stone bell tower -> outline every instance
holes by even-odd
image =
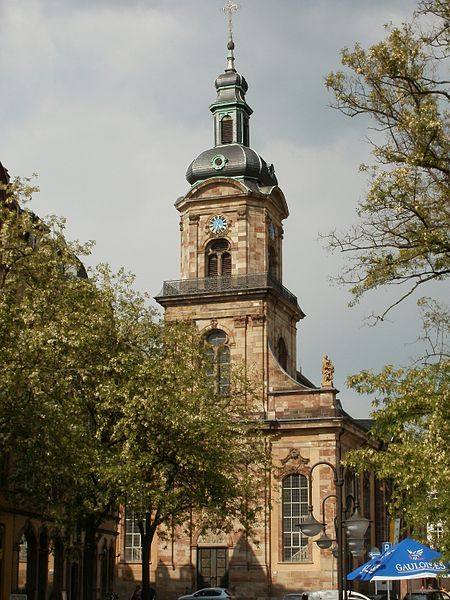
[[[278,184],[273,165],[268,163],[249,145],[250,135],[249,121],[252,110],[246,101],[247,81],[235,70],[234,43],[230,35],[228,46],[227,69],[214,81],[218,96],[212,105],[214,146],[200,154],[188,167],[186,177],[191,187],[186,195],[178,199],[176,207],[180,214],[181,246],[180,280],[166,282],[157,300],[165,309],[166,319],[192,318],[206,337],[213,332],[219,335],[222,344],[228,348],[231,362],[245,362],[260,371],[265,390],[261,399],[265,413],[270,411],[266,393],[276,383],[270,375],[271,368],[279,371],[277,379],[285,379],[285,386],[298,385],[296,347],[296,324],[304,315],[297,302],[297,298],[282,285],[282,266],[283,222],[289,215],[286,199]]]
[[[169,600],[186,591],[211,586],[226,586],[239,598],[278,598],[288,591],[328,589],[336,587],[336,563],[330,550],[323,550],[301,534],[297,525],[312,506],[319,515],[324,497],[336,497],[333,470],[346,449],[361,445],[366,439],[366,430],[342,410],[333,381],[333,367],[328,358],[324,363],[322,385],[317,387],[297,371],[296,341],[297,324],[304,316],[295,296],[283,284],[283,222],[290,215],[286,200],[278,184],[273,165],[267,163],[250,145],[250,118],[252,111],[246,100],[247,82],[235,69],[234,44],[230,28],[226,69],[215,81],[217,97],[210,107],[213,118],[213,145],[192,161],[185,174],[190,188],[175,204],[180,216],[181,248],[179,281],[165,281],[157,301],[164,307],[166,320],[190,319],[195,321],[204,339],[213,349],[217,368],[215,372],[218,393],[227,394],[230,362],[243,364],[259,377],[261,425],[270,440],[274,469],[267,482],[262,521],[259,525],[259,545],[252,545],[237,532],[206,535],[194,538],[173,537],[170,546],[159,547],[155,556],[155,577],[158,592]],[[309,498],[308,479],[317,463],[326,465],[315,473],[315,483]],[[329,501],[325,518],[333,522],[332,505]],[[374,508],[368,504],[363,508],[367,513]],[[236,6],[228,0],[229,11]]]

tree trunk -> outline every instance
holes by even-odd
[[[96,585],[95,579],[96,541],[96,529],[94,519],[90,519],[85,524],[84,531],[85,535],[84,540],[83,563],[83,600],[95,600]]]
[[[150,559],[151,545],[154,534],[154,527],[151,526],[150,517],[150,512],[146,512],[144,524],[142,521],[139,525],[141,535],[142,557],[142,591],[141,600],[151,600],[150,585]]]

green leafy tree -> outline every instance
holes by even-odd
[[[252,390],[241,373],[233,373],[230,394],[219,395],[208,373],[211,369],[209,355],[201,348],[197,327],[188,323],[175,324],[170,323],[160,330],[161,336],[157,351],[140,363],[138,376],[130,380],[129,397],[123,408],[123,417],[119,425],[126,443],[123,447],[122,475],[126,490],[126,506],[139,516],[142,544],[142,573],[143,597],[146,598],[149,580],[149,556],[151,544],[157,531],[172,535],[177,526],[187,526],[202,530],[209,528],[224,530],[239,522],[248,533],[257,516],[265,465],[265,451],[264,442],[256,422]]]
[[[383,444],[383,450],[377,451],[369,447],[346,454],[346,462],[358,471],[373,470],[380,479],[386,479],[392,482],[391,512],[402,519],[403,523],[414,536],[426,542],[430,537],[436,546],[450,559],[450,504],[448,495],[450,479],[450,360],[408,369],[395,369],[388,365],[378,374],[363,372],[349,378],[350,385],[360,393],[375,394],[375,410],[371,435]],[[436,538],[432,525],[442,525],[442,537]]]
[[[78,256],[89,249],[76,244],[68,244],[64,237],[63,223],[53,219],[44,222],[23,206],[24,202],[36,189],[17,180],[8,189],[1,216],[0,377],[0,451],[11,456],[8,482],[15,502],[41,513],[44,519],[54,521],[69,536],[76,528],[84,531],[83,573],[85,598],[91,597],[96,531],[115,509],[119,493],[111,473],[117,464],[118,446],[112,435],[112,427],[117,417],[114,406],[119,401],[117,389],[108,395],[109,382],[118,375],[115,360],[124,343],[118,337],[114,311],[127,291],[127,281],[122,277],[122,292],[114,288],[106,268],[90,279],[85,277]]]
[[[450,95],[448,75],[450,46],[449,39],[450,8],[447,2],[434,1],[425,3],[416,19],[398,28],[389,27],[386,39],[365,51],[358,43],[352,50],[342,49],[341,60],[347,70],[330,74],[325,82],[336,97],[334,107],[350,117],[365,115],[371,119],[373,134],[370,139],[376,164],[370,167],[363,165],[362,169],[371,172],[371,183],[367,194],[358,207],[359,222],[345,233],[333,231],[327,238],[330,249],[344,252],[348,257],[347,265],[338,281],[350,285],[355,303],[363,293],[383,285],[404,285],[393,304],[387,308],[379,318],[383,318],[390,309],[429,281],[445,279],[450,273],[450,128],[449,111]],[[429,15],[432,10],[434,15],[434,26],[430,32],[424,34],[419,16]]]
[[[14,501],[41,513],[44,520],[55,522],[69,536],[76,528],[84,530],[83,598],[92,597],[97,530],[123,503],[145,515],[150,528],[143,532],[144,563],[143,568],[144,597],[148,592],[148,551],[156,529],[184,522],[190,510],[205,511],[211,518],[224,519],[226,514],[240,519],[246,528],[255,516],[252,505],[264,447],[251,423],[252,394],[244,379],[237,374],[230,396],[218,398],[207,372],[210,364],[193,323],[163,324],[149,305],[147,297],[132,290],[133,278],[122,273],[115,275],[103,264],[87,278],[78,257],[88,252],[90,248],[65,241],[63,222],[38,219],[22,204],[36,189],[18,180],[11,185],[1,207],[0,224],[0,452],[12,455],[8,483]]]
[[[450,52],[450,4],[440,0],[428,0],[421,3],[412,21],[399,27],[388,26],[386,39],[366,50],[359,45],[342,51],[342,62],[346,70],[330,74],[325,82],[335,96],[334,108],[353,118],[363,115],[370,119],[374,165],[360,167],[371,174],[370,186],[357,211],[359,221],[345,233],[333,232],[327,236],[329,248],[346,254],[349,261],[337,281],[350,285],[353,305],[367,292],[383,286],[400,285],[396,298],[376,319],[383,320],[388,312],[430,281],[445,281],[450,273],[450,128],[448,64]],[[350,377],[347,383],[359,392],[376,395],[372,435],[383,444],[380,451],[366,448],[346,454],[346,462],[358,471],[370,470],[392,482],[391,512],[417,537],[425,539],[432,524],[442,524],[444,532],[442,539],[433,541],[450,557],[450,506],[447,498],[450,485],[450,446],[449,359],[448,336],[450,325],[448,308],[426,297],[418,301],[422,311],[423,332],[426,354],[411,367],[402,370],[387,366],[377,375],[368,370]]]

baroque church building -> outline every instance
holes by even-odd
[[[289,592],[305,590],[337,589],[337,562],[332,547],[324,550],[300,532],[299,524],[312,508],[317,519],[321,519],[323,510],[329,537],[335,538],[333,523],[336,513],[336,479],[344,497],[349,494],[359,502],[359,512],[372,521],[366,537],[366,547],[375,546],[385,532],[379,518],[384,512],[384,501],[371,476],[361,477],[357,488],[349,475],[339,482],[343,472],[339,462],[346,451],[367,443],[367,427],[344,412],[333,384],[333,365],[325,356],[321,386],[316,386],[297,370],[296,341],[297,325],[305,316],[295,295],[283,286],[283,224],[289,215],[288,203],[278,183],[273,165],[267,163],[250,145],[250,118],[252,110],[246,100],[247,82],[235,69],[234,44],[230,34],[226,70],[215,79],[217,98],[210,107],[213,118],[213,145],[192,161],[185,174],[190,188],[175,204],[180,216],[181,255],[179,280],[165,282],[157,300],[164,309],[166,320],[194,320],[215,358],[218,393],[227,393],[230,362],[244,365],[253,372],[257,372],[260,385],[260,413],[272,450],[273,471],[266,483],[265,498],[261,498],[262,518],[257,529],[258,544],[242,536],[242,532],[189,536],[180,531],[174,532],[171,540],[155,540],[151,556],[151,580],[159,598],[174,600],[180,595],[204,587],[225,586],[237,598],[278,598]],[[138,560],[140,539],[131,514],[121,525],[118,572],[121,581],[129,577],[139,582],[140,566]],[[345,557],[343,562],[350,568],[352,559]]]
[[[252,111],[246,100],[247,82],[235,69],[234,44],[230,35],[226,70],[216,80],[217,98],[210,108],[213,116],[213,146],[193,160],[186,173],[189,189],[175,204],[180,216],[180,280],[165,282],[158,299],[168,321],[187,319],[195,321],[214,358],[217,393],[228,394],[231,363],[242,365],[258,378],[260,424],[271,447],[273,468],[266,478],[255,535],[247,538],[243,531],[196,533],[194,527],[189,535],[180,528],[162,539],[155,538],[151,551],[151,584],[156,590],[158,600],[176,600],[180,595],[204,587],[226,586],[237,600],[281,599],[286,593],[338,588],[338,561],[345,573],[355,566],[343,537],[340,546],[341,561],[336,560],[336,545],[318,545],[298,528],[308,515],[326,523],[324,533],[336,540],[334,521],[338,516],[349,517],[356,509],[371,522],[364,541],[367,550],[387,539],[384,488],[367,474],[356,479],[341,466],[340,459],[350,449],[368,443],[366,423],[351,418],[341,407],[333,381],[333,364],[324,357],[321,386],[316,386],[297,370],[296,341],[297,325],[305,316],[295,295],[283,285],[283,222],[289,217],[288,203],[278,183],[273,166],[250,147],[250,118]],[[84,533],[76,530],[67,540],[60,537],[57,529],[5,497],[7,464],[0,455],[0,600],[83,600]],[[135,516],[126,511],[120,516],[113,512],[98,532],[93,572],[95,587],[91,594],[102,600],[114,592],[126,600],[141,579],[141,539]],[[0,162],[0,183],[8,184],[10,178]]]

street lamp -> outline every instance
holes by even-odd
[[[337,559],[338,593],[339,600],[343,600],[345,587],[344,570],[346,553],[344,549],[344,536],[346,540],[348,549],[353,556],[359,556],[364,549],[364,537],[369,525],[369,520],[360,515],[358,502],[351,495],[346,500],[352,500],[353,512],[349,518],[344,519],[347,515],[347,510],[343,510],[342,495],[344,481],[343,476],[343,470],[340,464],[340,449],[338,445],[336,466],[326,461],[319,461],[311,467],[308,480],[309,498],[308,517],[298,525],[305,536],[313,537],[322,532],[316,542],[320,549],[329,549],[334,541],[326,534],[325,511],[325,502],[333,496],[336,500],[336,512],[335,525],[337,545],[333,548],[332,553]],[[329,467],[333,470],[336,494],[330,494],[322,500],[322,524],[314,517],[312,501],[312,476],[314,469],[322,464]]]
[[[346,530],[347,538],[347,544],[350,551],[353,556],[360,556],[364,549],[364,537],[369,525],[369,520],[360,515],[358,508],[358,501],[354,502],[354,509],[353,513],[343,524]]]
[[[329,494],[323,499],[322,504],[322,526],[321,524],[323,530],[318,540],[316,540],[316,544],[322,549],[327,549],[331,547],[333,541],[326,533],[325,510],[325,505],[326,501],[330,498],[337,498],[336,494]],[[303,527],[302,530],[303,532]]]

